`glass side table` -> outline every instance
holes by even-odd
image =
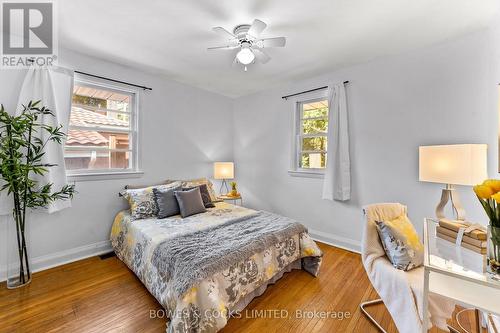
[[[237,205],[239,200],[239,205],[242,206],[242,197],[241,195],[235,196],[223,195],[219,195],[221,196],[217,197],[218,200],[227,201],[229,201],[233,203],[231,204]]]
[[[436,234],[437,219],[427,218],[424,221],[424,286],[423,313],[426,314],[428,310],[428,296],[430,292],[447,297],[461,304],[465,304],[476,309],[476,326],[480,325],[479,311],[489,314],[500,315],[500,280],[495,279],[485,271],[486,263],[486,256],[477,253],[440,238]],[[427,332],[429,318],[424,314],[423,332]],[[488,319],[488,325],[492,324]]]

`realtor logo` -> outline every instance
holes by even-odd
[[[2,2],[2,11],[1,15],[2,21],[2,56],[1,67],[24,67],[34,64],[42,66],[49,65],[53,65],[56,58],[55,53],[55,44],[54,3],[50,1],[38,2],[8,2]]]

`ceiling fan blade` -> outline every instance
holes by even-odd
[[[247,33],[249,35],[255,38],[258,38],[262,32],[267,26],[266,23],[263,22],[257,19],[255,19],[252,24]]]
[[[262,48],[277,47],[284,47],[286,44],[286,38],[284,37],[275,37],[273,38],[268,38],[260,39],[254,43],[258,46]]]
[[[225,46],[210,47],[206,49],[210,51],[213,50],[230,50],[235,49],[241,47],[238,45],[223,45]]]
[[[263,64],[267,63],[271,58],[270,56],[261,50],[260,49],[256,49],[252,48],[252,50],[254,54],[258,61],[262,63]]]
[[[236,39],[237,37],[232,33],[228,31],[222,27],[215,27],[211,29],[222,37],[228,39]]]

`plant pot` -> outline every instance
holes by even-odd
[[[487,235],[487,272],[498,275],[500,276],[500,227],[495,227],[488,224]]]
[[[28,285],[31,281],[31,274],[30,270],[31,264],[29,255],[27,251],[27,241],[16,224],[15,219],[10,215],[5,218],[6,225],[2,226],[7,229],[5,234],[6,238],[4,243],[6,247],[5,252],[7,254],[6,263],[6,284],[8,289],[13,289],[22,287]],[[23,238],[24,240],[24,246],[23,243]]]

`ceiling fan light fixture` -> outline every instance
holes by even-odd
[[[233,65],[239,64],[243,65],[244,70],[247,71],[247,66],[256,63],[266,64],[271,58],[264,50],[264,49],[276,47],[284,47],[286,43],[286,37],[271,37],[261,38],[261,33],[266,29],[267,24],[257,19],[255,19],[251,25],[247,24],[241,24],[237,26],[230,32],[222,27],[216,27],[212,30],[222,36],[226,41],[224,45],[212,47],[209,47],[208,50],[237,50],[233,60]]]
[[[244,65],[247,65],[253,62],[255,58],[255,57],[254,53],[248,48],[247,47],[243,48],[238,52],[236,56],[239,62]]]

